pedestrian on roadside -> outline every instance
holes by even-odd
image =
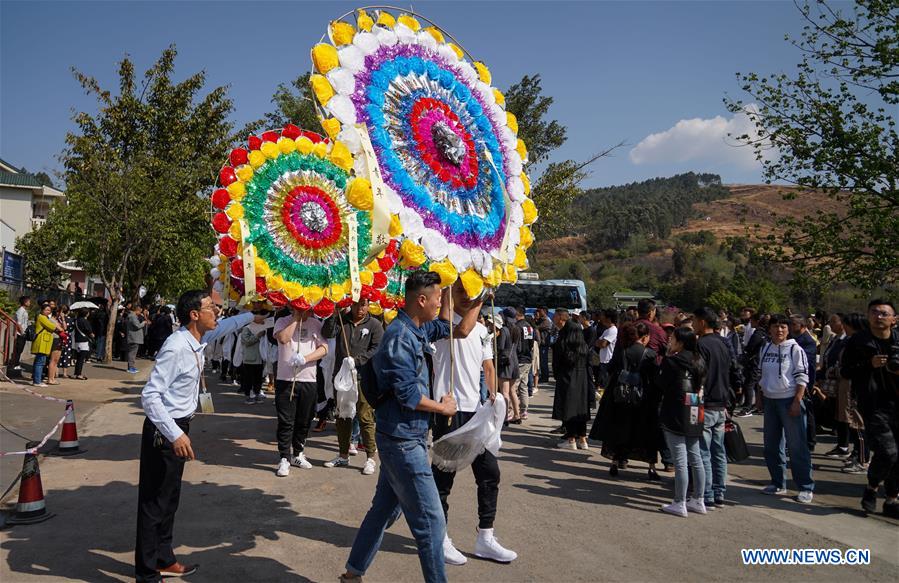
[[[135,360],[139,349],[144,343],[144,333],[147,322],[143,319],[142,314],[143,310],[139,303],[136,303],[128,314],[125,321],[127,350],[127,372],[135,375],[138,371]]]
[[[687,518],[688,511],[706,515],[707,510],[704,503],[705,489],[705,471],[700,450],[700,443],[704,428],[702,413],[703,384],[705,379],[705,364],[697,348],[696,336],[690,328],[683,327],[675,329],[668,346],[668,353],[663,361],[659,378],[659,386],[662,396],[659,419],[673,459],[675,475],[673,502],[662,507],[662,511]],[[693,483],[693,496],[688,499],[687,492],[690,475]]]
[[[554,327],[552,322],[548,316],[548,308],[541,307],[536,309],[534,325],[540,336],[540,358],[539,383],[549,382],[550,366],[549,366],[551,341],[554,331]]]
[[[268,328],[263,324],[251,323],[241,330],[238,337],[243,347],[240,382],[242,391],[245,397],[244,403],[249,405],[264,402],[266,397],[262,390],[264,361],[262,354],[263,343],[267,343],[267,337]],[[253,314],[267,316],[268,312],[262,308],[261,303],[256,303],[253,307]]]
[[[90,322],[95,340],[95,359],[98,363],[104,360],[106,351],[107,333],[108,321],[109,317],[106,305],[101,305],[99,309],[94,311],[90,318]]]
[[[519,377],[519,372],[517,356],[521,337],[520,330],[516,323],[515,316],[516,312],[514,308],[504,308],[501,313],[503,324],[497,344],[497,368],[500,384],[499,389],[507,403],[507,422],[513,421],[519,406],[517,393],[513,392],[514,385]]]
[[[535,330],[525,318],[525,310],[524,306],[519,306],[516,310],[515,323],[518,329],[519,340],[517,353],[518,371],[518,377],[511,390],[516,393],[518,406],[510,423],[519,424],[528,418],[529,399],[528,382],[534,358]]]
[[[844,421],[848,424],[853,448],[840,471],[844,473],[856,475],[867,475],[870,453],[870,448],[866,443],[863,418],[858,409],[858,396],[852,389],[852,381],[842,374],[842,362],[847,348],[852,337],[868,328],[867,316],[860,313],[849,313],[843,320],[843,325],[847,338],[839,357],[840,377],[837,400],[838,420]]]
[[[430,393],[429,373],[424,353],[432,353],[431,344],[449,336],[450,330],[449,288],[440,290],[440,275],[419,269],[408,276],[405,286],[405,305],[387,328],[371,364],[378,377],[378,392],[385,401],[376,408],[377,440],[382,466],[372,503],[355,537],[341,581],[359,581],[370,566],[381,544],[385,530],[403,514],[415,539],[424,581],[428,583],[446,583],[443,543],[446,535],[446,523],[429,459],[426,441],[431,414],[437,414],[437,423],[446,423],[444,417],[456,416],[457,406],[453,395],[447,395],[438,402],[428,397]]]
[[[75,314],[71,312],[68,305],[64,304],[60,306],[60,314],[59,319],[65,324],[64,327],[66,334],[62,341],[58,366],[59,374],[62,378],[72,378],[68,373],[68,369],[74,364],[73,341]]]
[[[159,352],[156,361],[141,395],[141,400],[145,415],[141,440],[135,554],[135,575],[138,583],[159,582],[165,577],[183,577],[196,572],[197,565],[186,566],[178,561],[173,551],[172,538],[175,514],[179,504],[184,463],[196,458],[189,435],[191,420],[197,407],[198,395],[201,385],[205,388],[203,374],[205,345],[223,334],[228,334],[254,321],[260,322],[263,318],[247,313],[217,322],[217,308],[206,290],[193,290],[180,295],[176,310],[182,327],[170,336]]]
[[[317,362],[327,354],[327,343],[321,332],[322,323],[312,316],[312,311],[292,308],[292,314],[275,322],[273,333],[279,344],[277,379],[275,385],[275,403],[277,415],[277,437],[280,460],[276,470],[277,477],[285,477],[289,475],[291,465],[310,470],[312,465],[305,456],[305,444],[313,420],[317,398]]]
[[[889,300],[875,299],[868,303],[867,313],[869,329],[853,335],[844,352],[842,363],[841,374],[852,381],[852,390],[858,397],[858,408],[864,420],[864,432],[873,454],[867,473],[868,483],[863,494],[861,504],[865,512],[870,514],[876,512],[878,489],[882,483],[886,497],[882,511],[885,516],[899,519],[899,332],[896,328],[897,320],[895,305]]]
[[[83,368],[90,352],[90,341],[93,336],[93,332],[87,317],[89,310],[81,307],[72,323],[71,332],[74,336],[73,341],[73,350],[75,354],[75,363],[74,378],[80,380],[87,380],[87,378],[83,373]]]
[[[54,323],[58,330],[58,334],[53,338],[49,361],[47,368],[47,376],[46,385],[60,385],[57,379],[58,371],[58,366],[62,353],[62,344],[67,335],[65,327],[65,319],[60,317],[60,310],[54,301],[50,301],[51,311],[50,319]]]
[[[794,481],[799,490],[797,501],[806,504],[811,503],[813,499],[814,482],[812,478],[811,456],[806,437],[806,425],[808,421],[804,396],[809,380],[809,365],[806,354],[794,339],[788,338],[792,319],[782,315],[775,315],[770,318],[769,329],[770,341],[762,349],[760,359],[760,384],[764,397],[764,420],[763,435],[765,459],[772,482],[761,491],[769,495],[781,495],[786,493],[786,460],[784,442],[789,450],[791,470]]]
[[[35,338],[31,345],[31,351],[34,356],[32,384],[38,387],[47,387],[44,375],[52,350],[52,346],[55,338],[59,332],[59,328],[52,318],[52,307],[46,303],[41,306],[41,310],[35,321]]]
[[[588,367],[588,348],[583,329],[576,319],[570,318],[569,312],[559,309],[554,314],[555,324],[559,332],[552,349],[553,366],[557,397],[553,404],[553,418],[561,420],[565,428],[562,439],[556,446],[562,449],[579,450],[588,450],[587,437],[587,424],[590,416],[589,399],[589,392],[595,392]]]
[[[24,295],[19,298],[19,306],[15,313],[16,332],[14,348],[10,361],[8,363],[8,369],[17,376],[21,376],[21,356],[28,341],[27,336],[27,331],[30,325],[30,320],[29,309],[31,304],[31,300],[30,296]]]

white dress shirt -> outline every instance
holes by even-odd
[[[215,329],[208,332],[203,336],[201,343],[184,327],[171,334],[157,354],[154,367],[142,392],[142,405],[146,415],[161,433],[172,443],[184,433],[173,420],[192,416],[197,407],[200,378],[204,365],[206,344],[243,327],[253,321],[254,315],[250,312],[221,320]]]

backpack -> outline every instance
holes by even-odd
[[[24,332],[24,336],[27,342],[32,342],[36,339],[37,335],[35,325],[34,323],[30,323]]]
[[[366,401],[373,409],[377,409],[391,398],[393,394],[393,390],[385,390],[379,385],[378,378],[373,363],[375,358],[371,358],[359,368],[360,388],[362,394]]]
[[[613,391],[613,400],[616,404],[631,405],[639,405],[643,399],[643,392],[642,380],[640,370],[646,350],[645,346],[638,361],[636,370],[631,370],[628,366],[628,360],[626,356],[626,350],[622,350],[622,355],[623,367],[618,376],[617,382]]]

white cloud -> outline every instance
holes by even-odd
[[[719,116],[709,119],[696,118],[679,120],[673,127],[661,132],[650,134],[638,143],[629,153],[630,161],[637,165],[694,163],[700,162],[709,165],[734,167],[743,170],[760,169],[760,164],[755,158],[753,147],[741,145],[735,138],[744,134],[756,137],[757,133],[752,117],[757,110],[754,105],[749,105],[744,112],[739,113],[730,118]]]

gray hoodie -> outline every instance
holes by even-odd
[[[760,350],[759,368],[762,375],[759,383],[766,398],[782,399],[795,397],[798,385],[807,386],[809,381],[808,364],[804,350],[791,338],[778,345],[768,342]]]

